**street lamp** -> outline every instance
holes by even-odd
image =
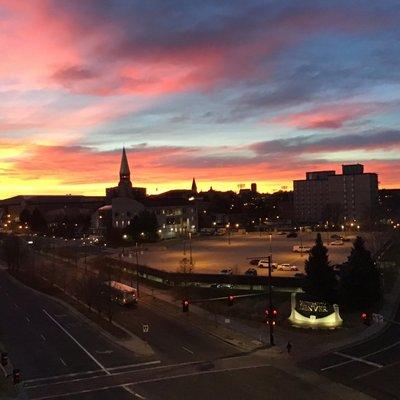
[[[228,230],[228,243],[230,246],[231,242],[231,239],[230,234],[231,236],[230,228],[230,224],[229,222],[226,226],[226,227]]]
[[[192,234],[193,233],[189,232],[189,258],[190,266],[192,269],[193,265],[192,248]]]

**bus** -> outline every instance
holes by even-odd
[[[134,288],[125,284],[115,281],[106,281],[102,283],[103,288],[102,293],[105,294],[109,294],[112,301],[124,306],[124,305],[137,304],[138,299],[137,298],[137,290]]]

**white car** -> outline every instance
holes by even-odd
[[[223,268],[220,272],[220,274],[227,275],[232,275],[233,273],[232,269],[228,268],[224,269]]]
[[[277,271],[297,271],[300,269],[297,266],[288,264],[289,263],[283,263],[285,264],[280,264],[277,269],[279,270]]]
[[[293,253],[294,252],[301,253],[306,253],[310,252],[311,248],[307,246],[294,245],[292,248]]]
[[[344,244],[345,243],[341,240],[336,240],[338,241],[334,241],[330,243],[330,245],[335,246],[340,246]]]
[[[260,260],[258,263],[258,268],[269,268],[269,261],[267,260]],[[275,263],[271,263],[271,267],[272,269],[276,269],[277,268],[277,264]]]

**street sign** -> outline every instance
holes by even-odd
[[[148,324],[144,324],[142,325],[143,333],[148,333],[149,331],[149,326]]]

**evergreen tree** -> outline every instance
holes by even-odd
[[[24,224],[27,223],[29,225],[31,224],[31,220],[32,216],[29,210],[29,209],[26,208],[22,210],[19,217],[20,222]]]
[[[343,269],[341,284],[341,290],[342,300],[346,306],[357,309],[362,309],[369,308],[381,298],[381,283],[380,274],[370,252],[366,249],[364,240],[358,236],[354,242],[348,261]]]
[[[305,271],[307,276],[304,290],[309,296],[316,300],[332,302],[336,301],[336,281],[333,269],[328,258],[328,250],[323,244],[321,234],[318,232],[314,247],[311,249],[308,260],[305,263]]]
[[[32,231],[40,233],[45,233],[47,230],[47,223],[44,217],[38,208],[35,208],[32,213],[31,222],[31,227]]]
[[[129,235],[136,241],[144,240],[149,241],[156,241],[159,237],[157,232],[158,228],[158,223],[156,215],[152,212],[145,210],[139,214],[134,216],[126,230]]]

